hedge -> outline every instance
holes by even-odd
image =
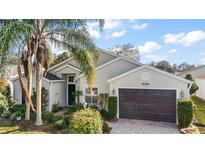
[[[178,100],[178,108],[177,106],[178,112],[178,123],[180,128],[186,128],[190,126],[192,122],[194,115],[194,105],[192,101],[190,100],[189,100],[182,99]]]
[[[115,96],[109,96],[108,99],[108,105],[109,119],[116,119],[117,113],[117,97]]]

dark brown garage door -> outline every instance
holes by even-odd
[[[148,89],[119,89],[119,117],[122,118],[138,119],[147,120],[159,121],[172,122],[176,122],[176,91],[174,90],[168,90]]]

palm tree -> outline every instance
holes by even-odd
[[[98,59],[92,57],[97,57],[97,51],[93,42],[87,30],[87,20],[67,20],[59,19],[61,20],[41,19],[33,19],[31,20],[15,20],[3,21],[0,31],[0,51],[6,55],[13,50],[22,51],[25,47],[28,42],[32,41],[33,45],[31,50],[34,55],[34,66],[36,73],[36,102],[37,106],[36,115],[36,120],[35,125],[42,125],[41,106],[41,93],[42,77],[46,72],[48,68],[48,56],[49,50],[51,45],[62,49],[67,50],[72,53],[72,54],[78,61],[81,67],[87,78],[88,83],[90,86],[95,78],[94,63],[93,59]],[[99,20],[100,29],[102,30],[104,20]],[[24,91],[28,93],[28,89]],[[29,97],[27,100],[30,101]]]

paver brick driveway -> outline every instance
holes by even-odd
[[[164,122],[159,122],[143,120],[122,119],[120,119],[116,122],[109,122],[109,126],[113,127],[112,128],[111,134],[178,134],[180,133],[178,128],[177,128],[176,124]]]

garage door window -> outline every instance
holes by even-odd
[[[86,87],[85,92],[85,99],[86,103],[91,104],[97,104],[98,102],[98,87],[94,87],[90,88]]]

